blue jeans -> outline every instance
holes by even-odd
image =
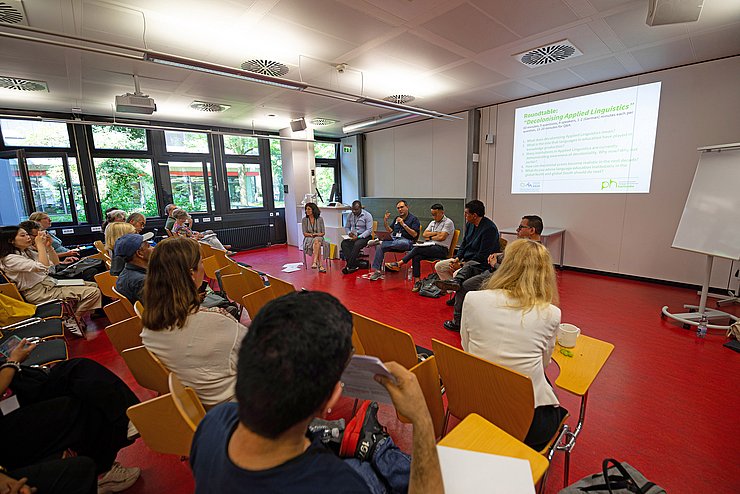
[[[345,463],[358,473],[365,481],[373,494],[384,494],[407,493],[409,484],[411,457],[396,447],[392,439],[389,437],[378,443],[370,461],[361,461],[354,458],[344,459]]]
[[[380,270],[382,266],[384,258],[386,252],[390,251],[401,252],[405,252],[411,249],[413,245],[413,241],[405,238],[398,238],[388,241],[382,241],[379,246],[376,247],[375,256],[371,267],[376,270]]]

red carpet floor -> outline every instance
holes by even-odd
[[[563,321],[578,325],[585,334],[613,343],[616,349],[591,388],[585,424],[572,455],[570,482],[599,470],[602,458],[611,457],[628,462],[671,493],[735,493],[740,491],[740,465],[735,444],[740,436],[740,355],[723,347],[724,334],[711,330],[706,340],[697,340],[694,333],[659,317],[663,304],[676,311],[685,303],[698,303],[698,296],[689,290],[564,270],[558,274]],[[440,299],[422,298],[410,292],[411,285],[402,274],[389,273],[385,279],[373,282],[359,277],[364,271],[342,276],[340,261],[334,261],[327,275],[310,269],[291,273],[280,273],[283,263],[302,261],[301,252],[293,247],[279,246],[237,254],[236,259],[290,282],[298,288],[327,291],[338,297],[348,308],[412,333],[416,343],[430,349],[432,337],[459,346],[459,335],[442,329],[442,323],[453,311]],[[143,470],[142,477],[128,493],[192,493],[194,484],[187,464],[172,456],[151,453],[141,440],[118,455],[123,465],[139,465]],[[142,400],[154,394],[138,387],[102,331],[91,330],[86,340],[71,341],[72,356],[87,356],[107,365],[127,381]],[[411,427],[398,422],[391,407],[382,407],[380,417],[400,447],[410,449]],[[563,455],[557,453],[551,467],[546,493],[556,493],[562,487]],[[579,399],[562,391],[556,391],[563,405],[570,410],[573,425],[578,413]],[[351,400],[345,399],[334,415],[348,418],[351,412]],[[554,363],[547,370],[552,381],[557,377],[558,368]],[[740,313],[739,305],[728,309]]]

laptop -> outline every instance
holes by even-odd
[[[377,239],[383,241],[389,241],[393,239],[392,234],[393,233],[383,230],[379,230],[375,232],[376,236]]]

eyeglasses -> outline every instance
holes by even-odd
[[[534,227],[522,225],[520,224],[517,228],[516,230],[518,231],[522,229],[532,228]]]

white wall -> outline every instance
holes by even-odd
[[[467,155],[467,113],[458,113],[462,120],[446,121],[434,119],[373,132],[366,134],[365,157],[365,191],[367,196],[412,198],[416,197],[465,198]],[[346,197],[344,202],[348,203],[354,198]]]
[[[310,173],[315,169],[315,155],[313,142],[305,142],[286,140],[281,140],[281,156],[283,168],[283,179],[285,184],[289,184],[288,193],[284,194],[285,202],[285,216],[287,239],[288,245],[298,245],[302,242],[303,236],[298,224],[302,216],[297,208],[303,200],[306,193],[315,193],[315,184]],[[294,132],[290,128],[280,129],[280,136],[284,137],[310,140],[314,138],[312,129]]]
[[[547,226],[566,227],[565,265],[658,279],[699,284],[704,280],[705,256],[670,248],[698,162],[697,147],[740,141],[740,57],[726,59],[653,73],[494,106],[482,109],[481,126],[481,154],[479,174],[479,196],[492,211],[492,218],[500,227],[515,226],[523,214],[540,214]],[[569,194],[511,195],[511,186],[514,110],[519,107],[662,80],[662,89],[650,194]],[[717,259],[711,285],[721,287],[726,286],[731,265],[730,261]],[[484,135],[490,132],[496,136],[494,145],[484,144]]]

